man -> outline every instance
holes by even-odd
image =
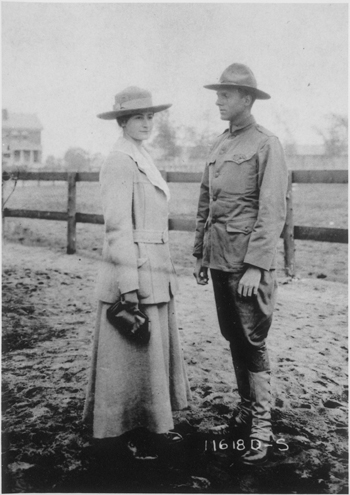
[[[270,364],[266,344],[266,338],[271,324],[277,286],[275,270],[276,246],[285,222],[287,179],[287,170],[281,145],[277,137],[256,123],[250,112],[255,99],[270,99],[269,95],[257,88],[256,80],[251,70],[243,64],[234,63],[224,71],[218,84],[203,86],[218,93],[216,104],[219,108],[221,119],[229,121],[229,128],[217,138],[209,154],[201,183],[197,217],[194,255],[197,259],[194,274],[199,285],[208,283],[208,268],[210,268],[220,329],[223,336],[229,341],[238,388],[241,401],[233,412],[231,426],[238,431],[249,429],[250,442],[247,450],[241,458],[243,463],[253,465],[266,461],[272,443],[271,414]]]

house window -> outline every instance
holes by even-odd
[[[34,150],[34,157],[33,159],[36,164],[39,160],[39,152],[36,150]]]
[[[26,150],[24,152],[24,160],[25,162],[29,162],[30,160],[30,151]]]
[[[21,161],[20,160],[20,152],[21,151],[18,150],[14,151],[14,160],[17,162]]]

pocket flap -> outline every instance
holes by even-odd
[[[255,152],[251,152],[253,153],[241,154],[235,154],[225,160],[228,161],[232,161],[238,164],[240,164],[246,161],[249,161],[255,154]]]
[[[227,223],[226,226],[226,231],[230,233],[239,233],[248,234],[252,232],[253,228],[253,226],[245,225],[240,225],[242,226],[232,223]]]

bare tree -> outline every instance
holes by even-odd
[[[48,170],[56,170],[57,167],[56,162],[56,158],[52,155],[48,155],[45,161],[45,168]]]
[[[289,123],[291,119],[290,113],[284,108],[280,111],[275,110],[274,115],[277,123],[280,127],[283,136],[282,141],[283,145],[286,155],[293,155],[297,154],[297,145],[295,137],[293,132]]]
[[[90,161],[90,166],[91,170],[97,171],[95,170],[100,170],[103,163],[105,159],[104,155],[99,152],[92,154]]]
[[[170,120],[169,111],[165,111],[158,114],[155,119],[154,131],[153,132],[154,136],[149,146],[162,152],[163,158],[168,159],[174,158],[178,156],[181,151],[181,147],[177,143],[177,130],[173,123]]]
[[[2,174],[2,210],[4,210],[4,208],[16,188],[18,182],[19,172],[18,170],[14,170],[10,172],[4,171]],[[10,185],[11,190],[7,197],[5,198],[4,192],[5,184],[7,183],[11,183],[11,187]]]
[[[79,172],[80,171],[88,171],[90,168],[90,157],[88,152],[81,148],[71,148],[67,150],[64,156],[64,160],[67,166],[67,170],[72,172],[75,171]]]
[[[191,145],[189,153],[189,160],[205,160],[207,157],[210,149],[216,137],[216,134],[212,132],[207,128],[201,131],[197,130],[192,127],[187,127],[187,131]]]
[[[323,139],[325,150],[325,154],[328,156],[335,156],[346,155],[348,152],[348,116],[332,113],[328,115],[327,114],[326,119],[328,123],[325,129],[316,128],[316,130]]]
[[[2,211],[2,234],[4,237],[5,227],[5,206],[14,192],[18,183],[19,171],[18,169],[9,171],[2,171],[2,199],[1,203]],[[5,199],[5,193],[6,185],[10,191]]]

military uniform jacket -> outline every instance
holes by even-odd
[[[154,185],[140,168],[134,146],[129,141],[121,138],[102,166],[100,174],[101,195],[105,226],[105,235],[102,256],[103,260],[100,265],[96,290],[96,295],[99,300],[109,303],[117,301],[123,293],[136,290],[141,304],[156,304],[168,302],[178,289],[175,271],[170,255],[168,241],[168,202],[165,192]]]
[[[203,266],[224,271],[233,272],[247,264],[266,270],[275,269],[276,246],[284,225],[286,210],[286,196],[288,176],[282,147],[277,137],[256,123],[251,115],[241,127],[233,126],[218,137],[208,157],[201,183],[197,215],[194,256],[203,258]]]

